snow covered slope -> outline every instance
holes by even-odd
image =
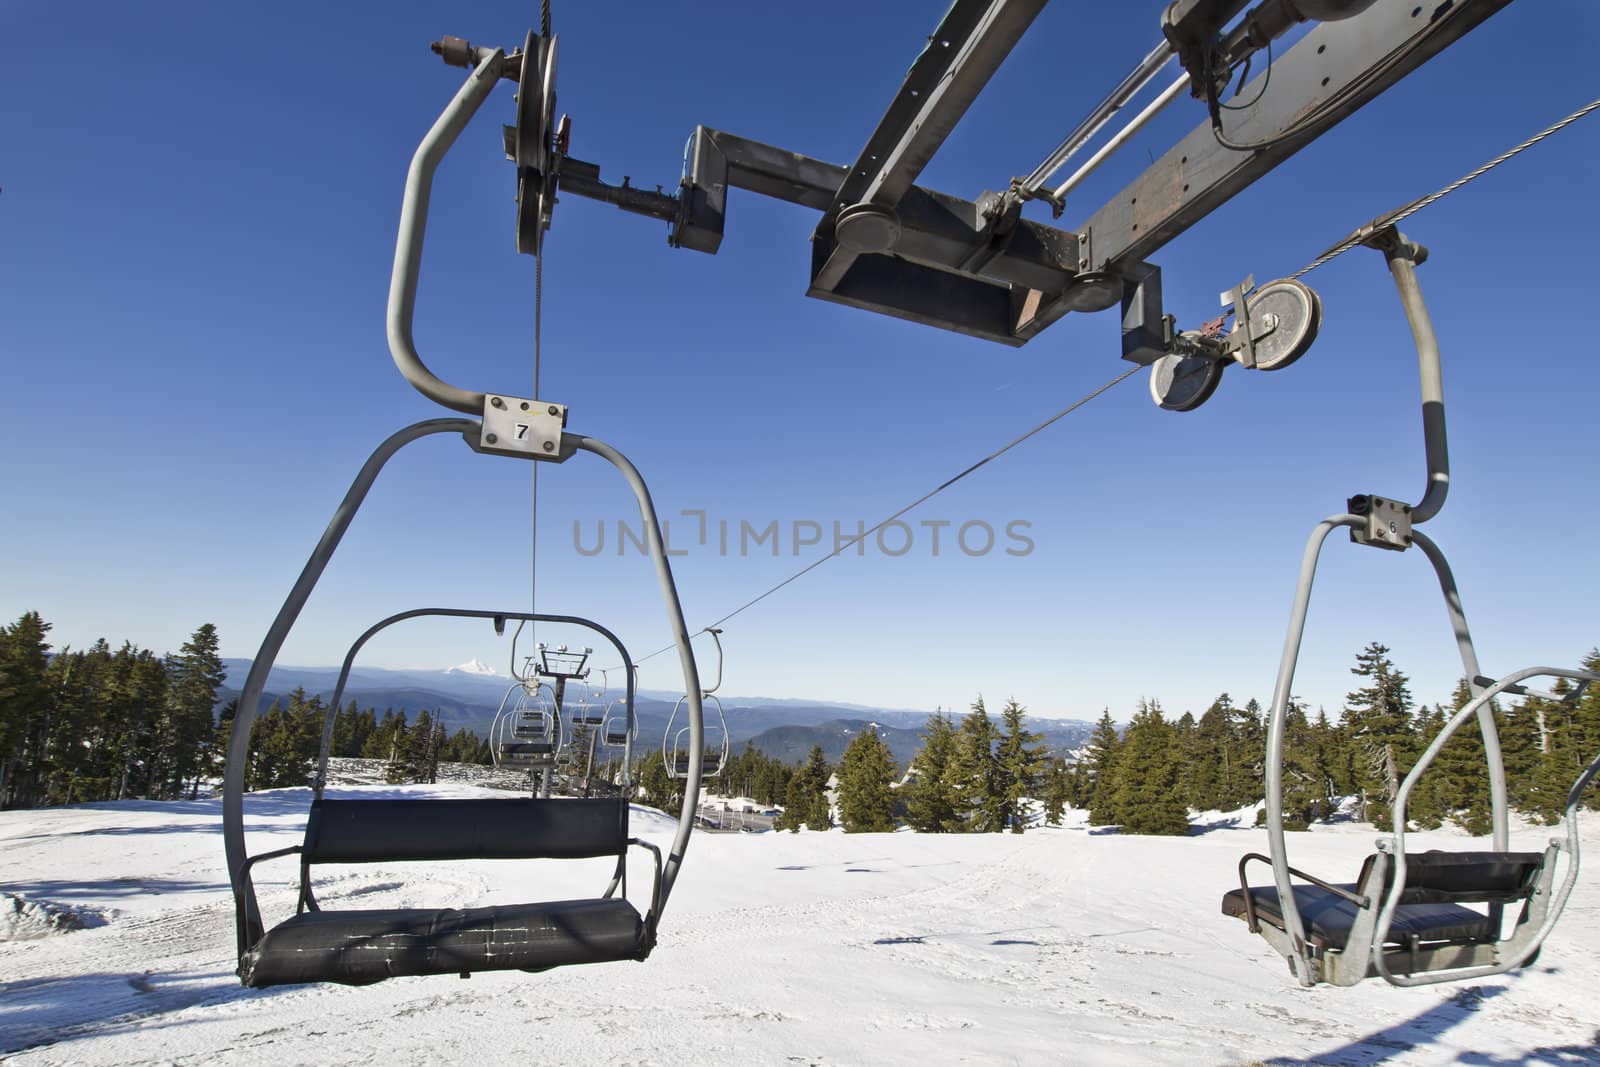
[[[1126,837],[1077,826],[1013,836],[786,834],[696,835],[651,960],[546,972],[394,980],[367,988],[295,987],[246,992],[234,977],[233,923],[215,801],[167,804],[132,802],[0,813],[0,894],[90,918],[87,928],[58,932],[41,918],[0,944],[0,1053],[8,1064],[237,1063],[422,1062],[940,1064],[950,1063],[1269,1064],[1600,1063],[1600,868],[1583,880],[1541,961],[1519,976],[1411,991],[1370,982],[1350,990],[1297,988],[1280,957],[1217,908],[1242,852],[1264,848],[1263,833],[1221,824],[1187,840]],[[328,906],[466,905],[596,895],[606,880],[605,862],[473,863],[319,868],[319,896]],[[1295,865],[1335,879],[1353,878],[1372,836],[1359,826],[1292,835]],[[297,842],[309,792],[284,789],[247,798],[252,852]],[[263,908],[270,922],[291,913],[295,862],[286,859],[257,868]],[[481,795],[473,785],[423,787],[350,786],[344,793]],[[635,830],[664,844],[672,824],[640,809]],[[1516,843],[1535,847],[1545,835],[1528,831]],[[1588,826],[1588,842],[1600,846],[1600,826]],[[643,854],[634,875],[646,886]]]

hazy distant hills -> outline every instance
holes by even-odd
[[[821,744],[827,760],[836,762],[853,737],[874,722],[898,763],[907,763],[920,744],[919,733],[930,712],[762,697],[747,698],[727,697],[723,701],[731,744],[736,752],[749,739],[770,755],[789,762],[805,758],[813,745]],[[376,708],[380,716],[389,708],[413,715],[423,707],[442,718],[448,731],[464,728],[486,736],[511,683],[508,677],[464,669],[426,671],[360,668],[353,670],[342,701]],[[338,668],[275,666],[269,677],[264,707],[298,687],[329,700],[338,677]],[[678,695],[642,690],[635,702],[641,744],[657,744],[663,736]],[[1029,728],[1044,735],[1049,745],[1061,753],[1082,746],[1093,731],[1093,724],[1075,720],[1029,719]],[[249,660],[223,660],[228,673],[224,701],[237,695],[249,668]],[[621,697],[620,690],[607,694],[605,701]]]

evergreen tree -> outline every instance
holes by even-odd
[[[1359,654],[1352,673],[1369,681],[1367,685],[1348,694],[1343,719],[1355,750],[1355,772],[1362,805],[1362,815],[1380,829],[1388,829],[1394,798],[1412,755],[1413,741],[1412,705],[1406,676],[1397,670],[1388,656],[1389,648],[1375,641]]]
[[[640,761],[636,777],[640,794],[645,805],[665,811],[669,810],[677,803],[678,793],[675,782],[668,775],[664,756],[659,749],[651,748]]]
[[[1600,756],[1600,683],[1587,686],[1573,711],[1573,719],[1575,727],[1574,746],[1580,757],[1587,761]],[[1585,657],[1581,665],[1582,669],[1594,673],[1600,673],[1600,648],[1595,648]],[[1600,789],[1589,788],[1582,806],[1592,809],[1600,809]]]
[[[1579,729],[1573,707],[1563,699],[1551,700],[1530,696],[1524,700],[1524,707],[1538,725],[1541,738],[1541,748],[1524,796],[1525,810],[1540,821],[1552,825],[1561,820],[1571,786],[1592,754],[1580,755],[1577,745]],[[1564,697],[1572,688],[1565,678],[1559,678],[1550,690],[1558,697]]]
[[[1235,808],[1257,803],[1263,799],[1265,791],[1266,715],[1259,703],[1252,697],[1242,709],[1234,709],[1233,717],[1238,764],[1235,776],[1236,789],[1230,806]]]
[[[894,763],[889,750],[872,726],[857,735],[843,753],[838,774],[838,804],[841,824],[846,832],[886,832],[895,829],[894,808]]]
[[[1171,726],[1164,721],[1158,702],[1143,700],[1122,741],[1114,773],[1115,804],[1124,833],[1182,835],[1188,832],[1187,808],[1178,790],[1178,770],[1174,758]]]
[[[1179,775],[1178,790],[1187,807],[1204,810],[1212,806],[1201,801],[1212,799],[1211,795],[1214,791],[1215,769],[1201,754],[1201,740],[1198,723],[1191,712],[1186,711],[1173,725],[1173,743],[1177,761]]]
[[[1000,832],[1005,829],[1004,808],[1005,801],[995,750],[997,732],[980,696],[974,703],[957,733],[953,756],[945,770],[944,781],[958,820],[950,829],[965,832]]]
[[[1072,770],[1063,758],[1053,757],[1046,760],[1044,775],[1044,822],[1055,827],[1062,825],[1066,808],[1074,802],[1074,778]]]
[[[219,690],[226,679],[226,672],[218,653],[219,641],[215,625],[206,622],[198,628],[169,664],[171,674],[168,702],[173,747],[168,772],[173,788],[168,795],[182,795],[185,780],[192,780],[190,796],[198,795],[200,777],[208,772],[214,758],[210,748],[215,736],[215,711]]]
[[[1089,801],[1089,824],[1096,826],[1117,824],[1123,821],[1117,806],[1116,791],[1117,764],[1121,744],[1116,727],[1107,708],[1103,712],[1088,747],[1087,757],[1082,765],[1088,779],[1085,788]]]
[[[1333,798],[1345,792],[1341,778],[1341,770],[1348,762],[1344,756],[1343,733],[1329,721],[1325,709],[1319,708],[1318,715],[1311,728],[1315,756],[1312,767],[1322,799],[1321,811],[1315,817],[1325,819],[1332,813]]]
[[[1023,809],[1025,799],[1034,795],[1039,775],[1046,761],[1042,735],[1027,731],[1022,722],[1027,711],[1014,699],[1010,699],[1002,712],[1003,733],[1000,740],[997,755],[997,770],[1001,786],[1001,824],[1009,824],[1014,833],[1024,833],[1026,821]]]
[[[1187,801],[1199,810],[1230,810],[1240,805],[1239,798],[1245,791],[1247,761],[1241,750],[1241,742],[1235,727],[1236,710],[1228,693],[1222,693],[1202,715],[1189,742],[1188,755],[1192,768],[1188,776]]]
[[[51,628],[36,611],[24,613],[15,623],[0,630],[0,808],[33,806],[36,802],[41,769],[50,728],[53,704],[47,682],[49,643],[44,639]]]
[[[833,824],[827,793],[828,783],[832,773],[826,761],[820,745],[813,745],[802,773],[806,786],[808,801],[805,814],[806,825],[810,830],[818,831],[830,829]]]
[[[946,832],[954,829],[959,819],[948,788],[946,773],[955,756],[956,733],[947,715],[940,712],[930,717],[921,734],[922,744],[912,761],[909,780],[903,790],[906,795],[906,815],[908,823],[916,830],[923,832]]]
[[[1285,727],[1282,787],[1286,829],[1304,830],[1311,821],[1319,816],[1326,804],[1326,795],[1318,764],[1318,756],[1315,733],[1307,717],[1303,703],[1291,699],[1285,713]]]

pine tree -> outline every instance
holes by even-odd
[[[1446,743],[1413,790],[1409,804],[1410,817],[1424,828],[1436,826],[1449,819],[1474,835],[1486,835],[1492,828],[1492,808],[1482,730],[1475,716],[1463,723]],[[1418,754],[1431,743],[1447,722],[1471,700],[1471,690],[1465,678],[1457,682],[1449,710],[1437,705],[1421,719]]]
[[[1388,829],[1394,798],[1411,756],[1414,743],[1411,700],[1406,676],[1398,671],[1388,656],[1389,648],[1375,641],[1357,656],[1357,666],[1351,669],[1352,674],[1369,679],[1369,684],[1348,694],[1343,718],[1355,750],[1355,771],[1362,804],[1362,815],[1380,829]]]
[[[1062,825],[1066,808],[1074,802],[1074,774],[1064,759],[1053,757],[1047,760],[1044,775],[1044,819],[1046,824],[1054,826]]]
[[[45,638],[51,627],[36,611],[23,614],[15,623],[0,630],[0,808],[33,806],[36,799],[53,708],[47,677],[49,645]]]
[[[1546,824],[1553,825],[1561,820],[1571,786],[1592,754],[1581,756],[1577,747],[1579,730],[1573,707],[1564,700],[1551,700],[1529,696],[1523,704],[1538,725],[1541,737],[1541,748],[1526,794],[1526,811]],[[1564,697],[1572,688],[1565,678],[1559,678],[1550,690],[1558,697]]]
[[[922,732],[922,744],[912,761],[909,779],[905,787],[907,821],[914,829],[923,832],[948,832],[959,820],[947,786],[946,773],[955,755],[956,733],[947,715],[940,712],[930,717]]]
[[[1318,715],[1312,726],[1312,741],[1315,752],[1313,766],[1322,800],[1321,809],[1314,817],[1325,820],[1332,812],[1333,798],[1343,794],[1340,769],[1345,763],[1342,731],[1329,722],[1325,709],[1319,708]]]
[[[1027,711],[1014,699],[1010,699],[1002,712],[1003,733],[1000,740],[997,755],[997,768],[1002,790],[1001,820],[1019,834],[1024,832],[1026,820],[1023,808],[1025,799],[1034,795],[1039,775],[1045,764],[1045,749],[1042,743],[1042,735],[1027,731],[1022,722]]]
[[[1235,777],[1236,789],[1230,806],[1235,808],[1256,803],[1262,800],[1265,794],[1266,731],[1266,714],[1259,703],[1252,697],[1242,709],[1234,709],[1232,715],[1238,764]]]
[[[645,805],[667,811],[677,802],[677,791],[674,780],[669,777],[664,757],[659,749],[651,749],[640,760],[636,776],[640,794]]]
[[[1088,780],[1086,787],[1089,803],[1089,824],[1095,826],[1118,824],[1122,821],[1117,805],[1115,785],[1119,752],[1122,743],[1107,707],[1103,712],[1088,747],[1087,757],[1083,764]]]
[[[1235,712],[1229,694],[1222,693],[1200,718],[1190,741],[1189,758],[1191,762],[1189,802],[1199,810],[1228,810],[1239,806],[1238,799],[1243,792],[1246,762],[1235,727]]]
[[[214,625],[206,622],[198,628],[170,663],[169,708],[174,748],[169,773],[176,788],[174,795],[182,795],[184,780],[192,779],[191,795],[197,795],[200,777],[207,772],[214,759],[210,747],[215,735],[215,710],[219,690],[226,679],[226,672],[218,653],[219,639]]]
[[[1174,757],[1171,726],[1164,721],[1158,702],[1143,700],[1122,741],[1114,774],[1115,801],[1124,833],[1181,835],[1188,834],[1187,810],[1178,789],[1178,771]]]
[[[857,735],[843,753],[838,774],[838,804],[841,824],[847,833],[892,831],[895,827],[894,810],[894,761],[887,746],[871,725]]]
[[[1583,760],[1588,761],[1600,757],[1600,684],[1590,684],[1573,710],[1573,719],[1575,726],[1574,740],[1576,751]],[[1582,669],[1594,673],[1600,673],[1600,648],[1595,648],[1585,657],[1581,665]],[[1590,788],[1583,803],[1588,809],[1600,809],[1600,789]]]
[[[1307,717],[1303,703],[1291,699],[1286,711],[1283,762],[1282,796],[1286,829],[1303,830],[1322,810],[1326,801],[1322,777],[1318,769],[1318,756],[1315,733]]]
[[[957,733],[953,757],[945,769],[944,781],[958,819],[951,829],[962,832],[1001,832],[1004,828],[1004,798],[995,752],[997,733],[980,696],[974,703]]]
[[[1212,799],[1215,768],[1203,757],[1199,725],[1191,712],[1186,711],[1173,725],[1173,741],[1178,765],[1179,777],[1178,790],[1187,806],[1199,810],[1206,810],[1212,806],[1201,802]]]
[[[805,821],[808,828],[814,831],[831,829],[833,822],[826,791],[832,773],[826,761],[820,744],[813,746],[801,775],[806,789]]]

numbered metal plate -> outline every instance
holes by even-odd
[[[551,146],[554,126],[557,41],[555,36],[544,38],[530,31],[525,42],[517,100],[517,119],[513,145],[518,178],[517,246],[519,252],[540,255],[544,232],[549,228],[555,190],[554,160]]]
[[[566,405],[545,402],[530,398],[491,394],[486,396],[477,451],[515,457],[562,462],[561,441],[566,419]]]
[[[1150,390],[1153,400],[1163,409],[1175,411],[1192,411],[1211,397],[1220,382],[1226,362],[1177,353],[1170,353],[1154,361],[1150,368]],[[1195,331],[1188,331],[1183,336],[1193,339],[1199,336]]]
[[[1248,311],[1254,344],[1255,369],[1271,371],[1287,367],[1305,354],[1317,336],[1322,315],[1321,301],[1315,291],[1299,281],[1283,279],[1267,283],[1248,298]]]

